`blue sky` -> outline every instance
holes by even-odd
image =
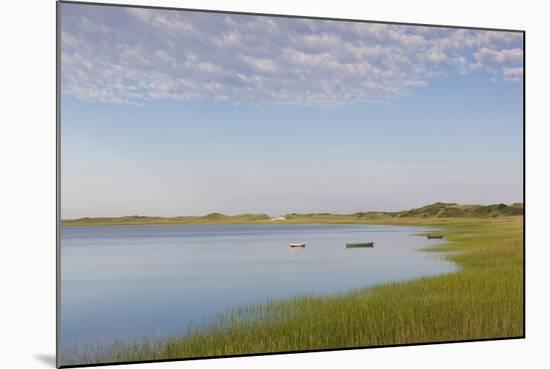
[[[466,203],[508,203],[522,201],[522,73],[522,35],[518,33],[420,27],[188,12],[183,12],[61,4],[62,62],[62,217],[141,215],[169,215],[258,212],[276,215],[290,212],[399,210],[439,201]]]

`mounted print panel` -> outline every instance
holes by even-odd
[[[524,337],[524,31],[499,30],[145,7],[59,2],[58,7],[58,285],[58,367],[296,352]]]

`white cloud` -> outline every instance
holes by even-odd
[[[502,71],[503,75],[506,80],[522,80],[523,78],[523,67],[517,67],[513,68],[503,68]]]
[[[241,38],[242,38],[240,33],[236,31],[233,30],[225,33],[220,36],[216,43],[220,46],[227,46],[236,45],[240,44]]]
[[[261,72],[273,73],[277,71],[278,67],[276,63],[272,60],[267,58],[256,58],[245,55],[242,55],[241,58],[245,63],[251,66],[255,69]]]
[[[488,48],[509,46],[522,43],[523,38],[522,34],[518,32],[486,31],[466,29],[455,29],[450,32],[443,32],[443,35],[436,29],[431,28],[429,32],[434,33],[434,38],[439,46],[446,49],[455,50],[466,50],[479,49],[487,46]]]
[[[431,49],[433,50],[428,51],[427,57],[428,61],[429,61],[436,64],[444,64],[448,62],[448,58],[446,54],[445,53],[441,51],[436,49]]]
[[[500,65],[504,64],[517,63],[522,63],[523,57],[523,50],[519,48],[505,49],[497,50],[499,49],[491,49],[486,47],[482,47],[481,49],[474,54],[476,59],[481,65],[488,66]]]
[[[138,8],[128,8],[127,11],[145,23],[159,29],[180,33],[189,33],[195,31],[191,23],[177,16],[177,14],[173,12],[161,12],[148,9]]]
[[[223,70],[219,67],[209,62],[199,62],[201,63],[197,63],[197,67],[202,71],[210,74],[221,73],[222,71]]]
[[[74,47],[78,46],[78,42],[77,38],[67,32],[63,31],[61,31],[61,43],[63,46],[64,47]]]
[[[62,93],[86,100],[117,103],[140,103],[155,99],[229,101],[238,104],[270,104],[332,106],[359,102],[390,101],[408,94],[414,89],[427,84],[430,79],[446,76],[486,72],[488,80],[501,70],[500,79],[517,80],[523,57],[521,33],[515,33],[361,23],[190,12],[81,6],[64,4],[62,18]]]

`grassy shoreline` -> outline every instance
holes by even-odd
[[[462,268],[457,272],[407,281],[384,284],[339,295],[298,297],[251,306],[225,313],[209,325],[183,336],[132,344],[117,344],[92,352],[73,352],[64,360],[65,364],[113,362],[200,357],[354,347],[523,336],[523,215],[482,219],[462,218],[427,219],[411,218],[387,218],[360,222],[371,224],[440,226],[448,242],[431,247],[425,251],[445,253],[444,257],[459,264]]]

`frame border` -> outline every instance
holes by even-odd
[[[56,118],[56,127],[55,142],[56,150],[55,154],[56,162],[56,234],[55,236],[56,248],[55,258],[56,276],[56,350],[55,359],[56,367],[61,368],[60,362],[61,354],[60,348],[61,346],[61,253],[61,71],[61,40],[60,36],[61,32],[60,2],[56,2],[56,7],[55,11],[56,17],[55,23],[56,27],[55,41],[56,45],[56,59],[55,63],[56,73],[55,81],[56,97],[56,106],[55,110]]]
[[[420,23],[327,17],[262,13],[191,8],[167,7],[148,5],[143,5],[63,0],[56,0],[56,28],[55,32],[56,52],[56,156],[56,368],[98,367],[103,366],[188,361],[227,358],[232,358],[307,353],[356,350],[379,348],[420,346],[463,343],[526,339],[526,197],[526,29],[512,29]],[[415,26],[439,28],[522,33],[523,39],[523,80],[522,84],[523,94],[523,202],[524,209],[523,220],[523,334],[518,336],[442,341],[435,341],[400,344],[332,348],[289,351],[283,351],[212,356],[186,357],[173,359],[109,362],[90,364],[60,365],[61,329],[61,238],[60,234],[61,228],[61,41],[60,37],[61,25],[61,4],[67,4],[125,8],[134,8],[205,13],[244,15],[270,17],[366,23],[405,26]]]

